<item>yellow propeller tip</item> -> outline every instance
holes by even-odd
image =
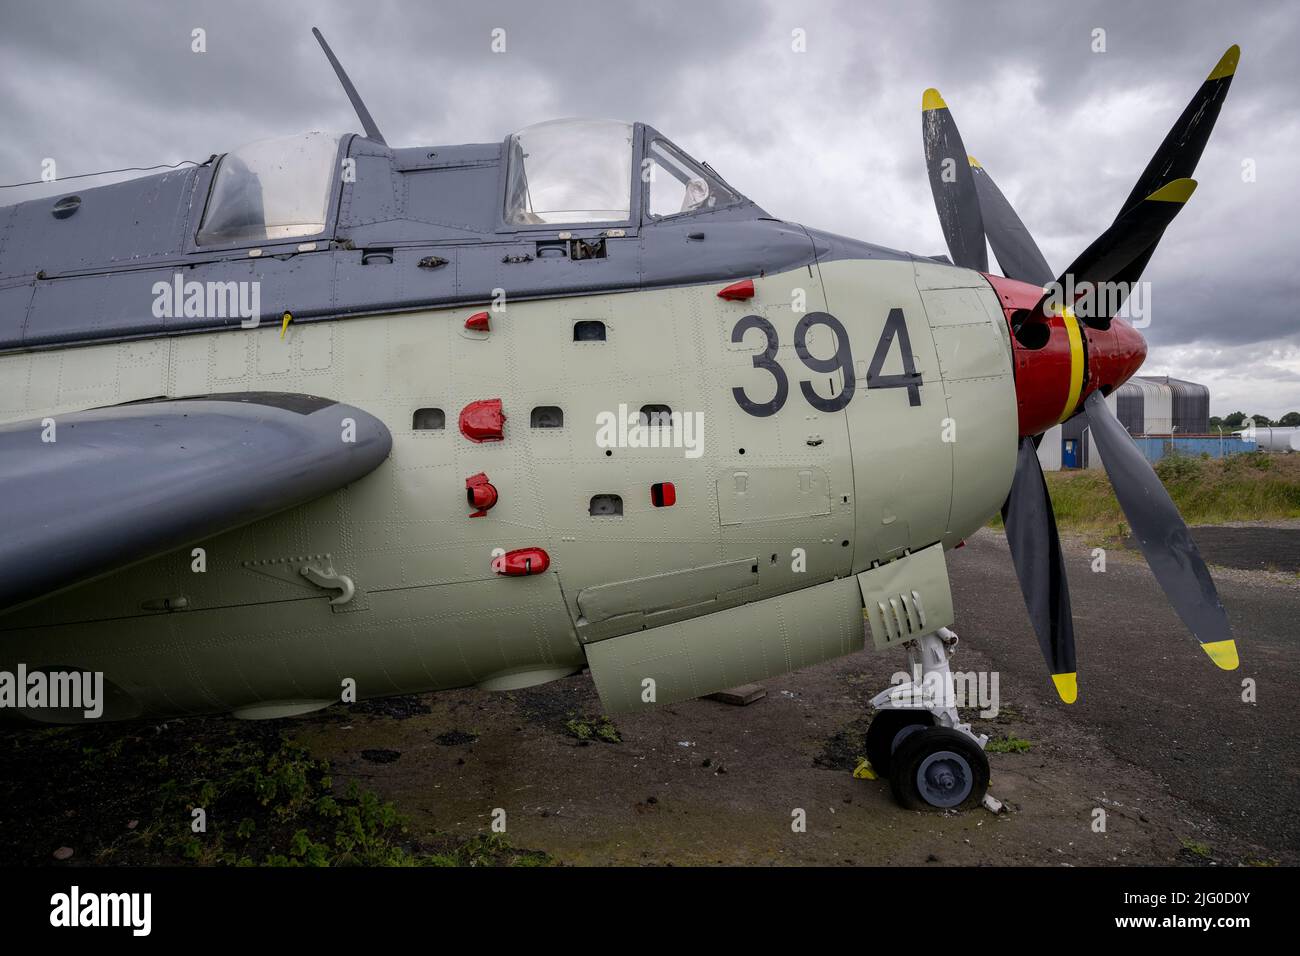
[[[971,167],[982,168],[981,164],[978,161],[975,157],[968,154],[968,162]]]
[[[1161,187],[1153,193],[1146,197],[1146,201],[1157,201],[1181,203],[1186,203],[1197,187],[1197,182],[1189,178],[1184,178],[1171,181]]]
[[[1066,704],[1073,704],[1077,699],[1077,673],[1052,674],[1052,678],[1059,696]]]
[[[1236,670],[1239,665],[1238,653],[1233,638],[1221,641],[1205,643],[1201,646],[1219,668],[1226,670]]]
[[[1207,82],[1233,76],[1237,67],[1240,56],[1240,47],[1234,43],[1223,55],[1207,77]]]
[[[945,102],[937,89],[933,88],[924,90],[922,102],[922,111],[928,111],[938,109],[946,109],[947,107]]]

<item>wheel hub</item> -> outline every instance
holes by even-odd
[[[951,751],[943,750],[927,756],[917,769],[917,789],[926,801],[934,806],[947,808],[960,805],[970,793],[973,785],[973,775],[970,766],[964,757]]]

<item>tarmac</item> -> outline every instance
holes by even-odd
[[[964,712],[976,731],[1016,746],[992,755],[991,793],[1005,804],[1004,812],[917,813],[898,808],[885,780],[855,779],[870,697],[906,665],[902,652],[867,651],[765,682],[766,697],[744,707],[701,699],[602,724],[598,699],[586,674],[512,694],[460,691],[422,696],[413,707],[360,715],[333,710],[301,722],[301,738],[333,761],[339,778],[354,776],[396,803],[420,828],[468,835],[489,831],[494,811],[504,810],[508,837],[515,846],[544,850],[562,864],[989,864],[1088,865],[1107,864],[1270,865],[1300,863],[1300,719],[1291,694],[1300,683],[1300,645],[1291,627],[1300,616],[1300,578],[1291,572],[1230,568],[1289,567],[1300,552],[1300,527],[1257,532],[1247,529],[1196,529],[1234,627],[1243,665],[1234,673],[1217,669],[1179,622],[1139,555],[1118,548],[1108,551],[1105,572],[1094,572],[1093,546],[1083,538],[1065,540],[1078,646],[1080,700],[1067,706],[1056,697],[1028,622],[1003,535],[986,528],[949,557],[960,644],[953,669],[998,671],[1001,713],[989,721]]]

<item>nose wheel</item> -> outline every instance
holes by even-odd
[[[891,788],[896,800],[905,808],[915,810],[938,809],[966,809],[978,806],[983,802],[989,784],[989,765],[985,753],[968,734],[945,727],[931,727],[919,730],[904,740],[894,755],[889,774]]]
[[[884,776],[890,773],[894,755],[902,743],[915,733],[935,725],[935,717],[927,710],[880,710],[869,725],[865,740],[866,756],[872,768],[877,774]]]
[[[982,748],[988,737],[972,733],[969,724],[961,723],[956,709],[949,660],[958,636],[945,627],[906,643],[913,679],[879,693],[871,702],[878,711],[866,735],[867,757],[876,773],[888,776],[896,800],[907,809],[966,809],[983,803],[991,776],[988,760]]]

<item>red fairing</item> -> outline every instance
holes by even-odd
[[[490,509],[494,507],[498,500],[498,492],[485,473],[480,473],[466,479],[467,499],[471,508],[475,509],[470,518],[484,517]]]
[[[479,443],[503,440],[503,425],[506,418],[503,413],[501,399],[491,399],[472,402],[460,411],[459,426],[463,435],[471,441]]]
[[[1140,334],[1122,319],[1112,319],[1108,330],[1095,330],[1078,321],[1079,348],[1073,347],[1065,316],[1052,314],[1043,321],[1032,320],[1025,325],[1020,336],[1012,335],[1013,367],[1017,395],[1019,436],[1035,436],[1077,413],[1090,392],[1100,389],[1107,395],[1138,371],[1146,357],[1146,343]],[[1016,312],[1032,310],[1044,294],[1041,286],[988,274],[984,275],[997,295],[1009,327],[1013,329]],[[1076,362],[1079,366],[1080,386],[1076,394],[1071,394]]]
[[[498,563],[495,568],[496,573],[507,576],[525,576],[541,574],[547,571],[549,567],[549,556],[545,550],[533,547],[510,551],[498,559]]]

